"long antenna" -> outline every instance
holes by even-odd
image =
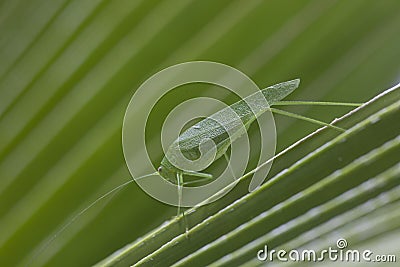
[[[33,255],[31,259],[27,262],[26,266],[27,266],[31,265],[38,256],[65,230],[82,215],[99,202],[110,195],[120,190],[124,187],[133,182],[136,180],[151,176],[157,174],[157,172],[155,172],[150,174],[144,175],[135,179],[132,179],[114,188],[95,200],[88,206],[77,214],[68,222],[59,229],[44,245],[40,248],[38,252]]]

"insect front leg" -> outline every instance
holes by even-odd
[[[193,180],[189,182],[184,182],[183,185],[189,185],[197,183],[207,181],[211,179],[209,178],[198,178],[200,179]]]
[[[178,207],[177,216],[181,215],[180,214],[180,212],[182,201],[182,192],[183,180],[183,176],[181,172],[177,172],[176,175],[178,187]]]
[[[180,214],[180,210],[182,205],[182,192],[184,183],[183,178],[183,173],[181,172],[177,172],[176,175],[178,187],[178,207],[177,216],[181,215]],[[182,213],[185,227],[185,231],[187,237],[188,235],[188,224],[186,220],[185,212],[183,211]]]
[[[205,178],[210,179],[212,179],[213,176],[211,174],[198,172],[194,171],[183,171],[183,172],[184,175],[188,175],[192,176]]]

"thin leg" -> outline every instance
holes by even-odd
[[[343,106],[358,107],[364,104],[365,103],[354,103],[336,102],[330,102],[312,101],[278,101],[273,103],[274,106],[279,105],[312,105],[331,106]]]
[[[306,121],[310,122],[317,125],[324,126],[334,129],[340,132],[345,132],[346,130],[342,128],[332,125],[328,123],[323,122],[318,120],[306,117],[293,113],[277,109],[273,108],[270,108],[270,110],[274,113],[287,116],[290,117],[295,118]]]
[[[200,182],[206,181],[211,179],[212,178],[208,178],[204,177],[205,178],[201,178],[188,182],[184,182],[183,185],[188,185]]]
[[[229,157],[225,151],[224,156],[224,157],[228,165],[228,167],[232,175],[233,180],[235,180],[235,176],[233,171],[229,163],[230,161]]]
[[[213,176],[210,174],[204,173],[193,171],[183,171],[183,174],[191,176],[201,177],[211,179]]]
[[[176,173],[178,188],[178,205],[177,216],[181,215],[180,214],[181,205],[182,201],[182,192],[183,178],[181,173]]]
[[[181,173],[177,173],[178,192],[178,207],[177,216],[181,215],[180,214],[180,210],[182,205],[182,188],[184,184],[183,178],[183,174]],[[187,238],[188,236],[188,224],[186,218],[185,212],[184,211],[182,212],[185,228],[185,232]]]

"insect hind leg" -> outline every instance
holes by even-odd
[[[270,110],[274,113],[290,117],[298,119],[312,123],[318,125],[323,126],[336,130],[340,132],[344,132],[347,130],[328,123],[327,123],[314,119],[310,118],[297,114],[282,110],[273,108],[270,108]]]
[[[227,153],[226,151],[224,154],[224,157],[228,166],[230,172],[233,177],[234,179],[235,177],[234,172],[230,164],[230,159],[228,154]]]

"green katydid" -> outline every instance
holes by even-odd
[[[200,144],[204,138],[208,138],[212,140],[217,148],[217,150],[214,161],[224,155],[227,157],[225,153],[232,143],[249,129],[250,125],[263,113],[269,110],[275,113],[292,117],[330,128],[342,132],[345,130],[336,126],[317,120],[270,107],[276,105],[329,105],[352,106],[358,106],[361,104],[353,103],[321,102],[291,101],[280,101],[283,99],[297,88],[301,79],[296,79],[274,85],[261,90],[261,94],[257,92],[233,104],[202,120],[182,133],[169,147],[157,170],[158,174],[169,181],[178,185],[178,191],[179,201],[181,198],[181,191],[182,187],[189,183],[198,182],[212,178],[211,174],[185,170],[181,170],[169,161],[170,158],[174,158],[178,150],[188,159],[194,161],[202,155],[199,149]],[[239,116],[240,120],[233,123],[230,128],[236,128],[228,135],[225,129],[226,125],[216,122],[212,117],[218,115],[222,117],[228,112],[234,111]],[[259,97],[263,96],[269,104],[262,107],[256,115],[246,103],[246,99],[254,98],[254,96]],[[200,179],[189,182],[184,182],[184,175],[199,177]],[[238,127],[234,124],[240,124],[245,127]],[[178,215],[179,213],[179,205],[178,207]]]
[[[273,105],[312,104],[324,105],[322,104],[336,105],[357,106],[360,104],[348,103],[318,102],[304,102],[280,101],[296,89],[300,83],[299,79],[293,80],[277,84],[266,88],[260,91],[270,106],[264,106],[258,114],[254,114],[250,107],[246,103],[246,99],[256,95],[262,95],[257,92],[221,110],[209,117],[202,120],[182,133],[169,147],[157,170],[162,177],[173,183],[184,186],[183,175],[195,176],[207,179],[211,179],[213,175],[198,172],[181,170],[173,165],[167,158],[173,158],[179,149],[184,156],[190,160],[195,160],[201,156],[199,146],[204,138],[209,138],[214,141],[217,148],[217,152],[214,160],[216,160],[225,154],[230,145],[247,130],[257,117],[268,110],[270,110],[275,113],[289,116],[304,120],[320,125],[329,127],[339,131],[344,131],[344,129],[310,118],[269,107]],[[224,126],[212,119],[212,116],[218,115],[222,116],[229,111],[233,111],[237,114],[241,121],[233,122],[233,124],[242,124],[246,127],[236,127],[231,137],[228,136]],[[233,125],[232,128],[239,125]]]
[[[178,185],[178,198],[180,203],[182,197],[182,187],[190,183],[212,179],[213,175],[196,171],[182,170],[173,165],[168,159],[175,156],[173,155],[179,151],[189,160],[194,160],[201,156],[199,146],[203,139],[207,138],[212,140],[216,146],[216,153],[214,161],[223,156],[234,141],[247,131],[252,123],[263,113],[269,110],[274,113],[283,115],[303,120],[322,126],[328,127],[337,131],[343,132],[345,129],[314,119],[274,108],[270,106],[285,105],[322,105],[351,106],[356,107],[362,105],[357,103],[322,102],[300,101],[280,101],[299,87],[300,79],[296,79],[268,87],[245,98],[233,104],[202,120],[189,128],[180,135],[169,147],[156,172],[136,178],[135,180],[140,179],[154,175],[159,175],[170,182]],[[235,123],[243,125],[245,127],[236,127],[233,124],[233,135],[229,136],[225,129],[225,125],[219,123],[211,118],[216,115],[223,115],[228,112],[228,108],[236,113],[241,120]],[[113,189],[96,200],[73,218],[55,235],[53,239],[70,225],[76,219],[101,200],[126,186],[134,181],[133,179]],[[261,109],[256,115],[246,103],[246,99],[256,96],[261,98],[261,94],[269,104]],[[199,177],[200,179],[189,182],[184,181],[184,175]],[[180,204],[178,206],[178,216],[180,213]]]

